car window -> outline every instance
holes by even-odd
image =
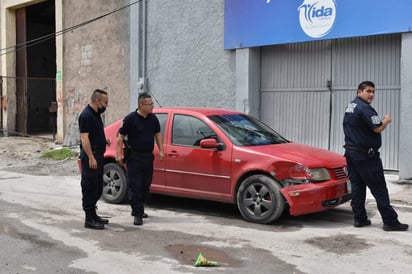
[[[176,145],[195,146],[200,146],[200,140],[207,138],[217,138],[215,133],[209,126],[199,119],[189,115],[185,115],[178,114],[174,115],[172,131],[172,143]]]
[[[272,129],[263,123],[256,119],[250,116],[241,114],[226,114],[224,115],[216,115],[208,117],[217,124],[222,130],[236,145],[245,146],[253,146],[285,143],[290,142]]]
[[[158,118],[160,125],[161,130],[161,134],[164,140],[164,132],[167,119],[168,115],[167,113],[157,113],[156,116]]]

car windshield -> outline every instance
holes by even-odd
[[[214,115],[209,117],[232,141],[235,144],[241,146],[254,146],[287,143],[290,142],[272,129],[263,123],[256,119],[250,116],[242,114],[226,114],[222,115]]]

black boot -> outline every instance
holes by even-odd
[[[104,224],[108,224],[109,222],[109,220],[104,218],[100,218],[102,217],[98,216],[96,210],[97,212],[97,207],[95,207],[94,214],[94,220],[98,222],[99,223]]]
[[[86,228],[95,229],[99,230],[104,229],[104,224],[101,223],[96,221],[94,216],[95,212],[95,209],[91,209],[89,210],[85,210],[85,214],[86,214],[84,227]]]

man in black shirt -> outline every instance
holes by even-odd
[[[349,176],[352,187],[352,199],[351,204],[354,215],[354,227],[361,227],[371,225],[371,221],[368,219],[365,207],[366,195],[366,188],[368,187],[375,199],[384,224],[382,230],[389,231],[404,231],[408,229],[408,225],[400,223],[397,214],[391,205],[387,188],[380,154],[378,150],[381,146],[381,133],[393,119],[387,113],[382,120],[371,105],[375,95],[375,86],[373,82],[367,81],[360,83],[357,92],[357,96],[346,108],[343,123],[343,128],[345,136],[345,154]]]
[[[105,111],[108,104],[108,93],[102,90],[96,89],[92,94],[90,103],[84,108],[79,117],[79,126],[81,141],[81,150],[79,158],[81,159],[81,168],[82,206],[86,215],[84,227],[94,229],[104,229],[104,224],[108,224],[108,220],[102,218],[96,214],[96,204],[102,194],[103,184],[103,179],[104,153],[106,148],[106,144],[111,140],[106,140],[104,132],[104,126],[100,115]]]
[[[164,152],[162,136],[160,130],[160,123],[156,116],[152,113],[153,107],[153,102],[151,96],[147,93],[140,93],[138,99],[138,109],[128,114],[124,119],[118,133],[116,152],[116,161],[120,164],[126,163],[128,188],[128,195],[132,211],[132,216],[134,216],[134,225],[143,225],[143,218],[148,218],[144,211],[144,202],[149,193],[151,183],[153,174],[153,163],[154,157],[153,152],[155,139],[159,149],[159,157],[162,161],[164,157]],[[125,143],[125,154],[122,153],[122,148]],[[127,142],[124,141],[127,136]]]

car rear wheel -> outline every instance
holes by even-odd
[[[127,197],[127,187],[126,174],[124,169],[116,163],[108,163],[104,166],[103,183],[103,188],[102,199],[109,203],[116,204],[121,203],[126,201]]]
[[[244,219],[251,222],[264,224],[273,222],[281,216],[285,209],[285,200],[280,192],[281,186],[271,177],[264,175],[252,175],[244,180],[239,187],[237,194],[237,205],[240,212]]]

